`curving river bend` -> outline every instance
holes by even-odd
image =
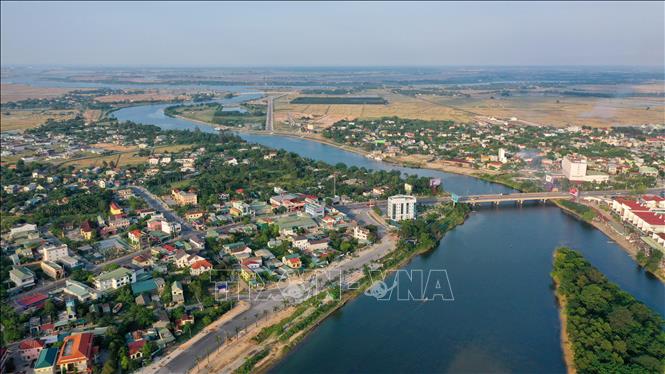
[[[553,249],[564,244],[579,251],[614,282],[665,317],[665,285],[642,271],[622,249],[593,227],[563,214],[558,208],[546,205],[526,204],[522,207],[506,205],[496,208],[480,208],[462,225],[447,234],[436,250],[413,259],[405,269],[447,269],[455,301],[381,301],[363,296],[352,301],[335,313],[310,334],[271,371],[285,373],[396,372],[566,372],[560,342],[560,323],[550,275]],[[245,140],[275,148],[281,148],[313,159],[375,169],[397,169],[405,173],[442,178],[445,189],[459,194],[509,192],[508,188],[469,177],[430,170],[399,167],[368,159],[360,155],[308,140],[272,135],[241,134]],[[216,131],[209,127],[185,120],[166,117],[162,112],[167,105],[147,105],[122,109],[112,114],[119,119],[155,125],[169,129],[200,129],[204,131]],[[261,94],[244,94],[231,100],[235,102],[256,98]]]

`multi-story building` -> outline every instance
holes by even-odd
[[[95,288],[100,291],[105,291],[111,289],[117,289],[125,285],[135,283],[136,281],[136,273],[128,268],[121,267],[114,270],[102,273],[97,276],[95,280]]]
[[[583,181],[586,175],[587,165],[587,161],[585,158],[570,156],[570,155],[564,157],[562,161],[562,171],[566,178],[572,181]]]
[[[96,351],[93,345],[95,336],[91,333],[82,333],[68,336],[65,338],[60,349],[56,364],[58,373],[82,373],[91,372],[96,356]]]
[[[10,279],[16,286],[20,288],[34,286],[35,284],[35,274],[30,270],[26,267],[18,266],[14,266],[9,273]]]
[[[361,241],[366,241],[368,240],[368,236],[370,233],[369,229],[361,227],[362,226],[355,226],[354,228],[353,237],[358,240]]]
[[[395,195],[388,198],[388,207],[387,211],[389,219],[395,221],[399,221],[409,219],[414,219],[416,216],[416,211],[415,206],[417,201],[416,197],[408,195]]]
[[[197,203],[197,194],[192,192],[179,190],[180,189],[173,189],[171,193],[173,200],[179,205],[189,205],[187,204],[196,205]]]
[[[184,303],[185,299],[184,298],[184,293],[182,284],[178,281],[174,281],[171,287],[172,302],[176,304],[176,305],[180,305]]]
[[[69,256],[68,246],[65,244],[55,246],[51,246],[43,247],[42,250],[43,260],[46,261],[56,262],[66,256]]]
[[[305,204],[305,213],[306,213],[315,218],[319,217],[323,217],[325,215],[325,211],[324,207],[320,204],[316,203],[309,203]]]
[[[48,276],[54,279],[58,279],[62,277],[65,273],[63,267],[56,263],[51,261],[47,261],[45,260],[40,263],[40,266],[43,272]]]
[[[587,162],[586,158],[569,155],[563,158],[561,165],[564,176],[570,181],[579,182],[590,182],[597,183],[609,181],[609,177],[607,174],[597,173],[587,173]]]

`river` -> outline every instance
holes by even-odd
[[[566,372],[560,342],[560,323],[550,275],[553,249],[563,244],[578,250],[612,281],[665,317],[665,285],[641,270],[625,252],[598,230],[563,213],[555,206],[534,204],[519,207],[511,205],[479,208],[465,223],[446,234],[436,250],[413,259],[405,269],[446,269],[455,301],[381,301],[364,295],[350,302],[317,327],[271,371],[284,373],[393,372]],[[240,133],[247,141],[294,152],[313,159],[374,169],[398,169],[404,173],[441,178],[445,189],[459,194],[509,192],[508,188],[469,177],[424,169],[397,167],[331,146],[299,138]],[[185,120],[163,116],[164,105],[147,105],[123,109],[113,113],[118,119],[158,125],[164,128],[199,128],[204,131],[215,131],[210,128]]]

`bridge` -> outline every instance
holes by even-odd
[[[503,202],[514,202],[520,204],[531,201],[542,202],[546,202],[552,200],[572,200],[576,197],[568,192],[535,192],[531,193],[490,194],[475,195],[456,196],[455,202],[460,203],[466,203],[472,205],[487,203],[499,204]],[[606,196],[610,197],[627,195],[636,193],[632,190],[609,190],[607,191],[586,191],[580,192],[579,197]],[[453,201],[453,196],[447,195],[448,196],[430,197],[418,197],[418,204],[429,205],[440,203],[444,203]],[[351,209],[367,207],[368,203],[357,203],[344,204],[341,206]],[[646,189],[644,192],[648,194],[659,194],[665,191],[663,187]],[[387,200],[374,200],[371,204],[382,207],[387,206]]]
[[[515,202],[519,204],[529,201],[535,201],[546,202],[550,200],[564,200],[573,199],[576,197],[569,193],[563,192],[539,192],[537,193],[522,193],[500,194],[472,195],[466,196],[462,196],[457,199],[457,202],[466,203],[473,205],[483,203],[491,203],[498,204],[502,202]]]

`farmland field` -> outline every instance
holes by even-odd
[[[275,100],[275,118],[278,127],[292,118],[307,118],[319,129],[325,128],[342,119],[350,120],[359,118],[368,119],[392,116],[428,120],[452,120],[460,122],[468,122],[482,120],[491,117],[507,120],[515,117],[524,123],[562,127],[573,125],[586,125],[598,127],[621,126],[665,123],[665,98],[661,96],[664,89],[662,83],[654,83],[631,86],[593,85],[569,87],[563,89],[599,93],[616,92],[618,97],[593,97],[558,95],[545,95],[541,90],[535,89],[525,94],[502,96],[498,92],[485,89],[457,89],[459,93],[468,96],[404,95],[383,89],[365,90],[362,94],[383,97],[389,102],[385,105],[351,105],[299,104],[297,100],[299,96],[296,92],[286,95]],[[624,92],[636,93],[645,96],[637,97],[628,95],[620,96]]]
[[[303,96],[295,98],[290,102],[293,104],[312,104],[345,105],[384,105],[388,103],[383,97],[351,97],[329,96]]]
[[[23,130],[37,127],[45,123],[50,118],[56,120],[64,120],[73,118],[80,112],[76,110],[48,110],[39,109],[35,110],[3,110],[0,114],[0,131]]]

